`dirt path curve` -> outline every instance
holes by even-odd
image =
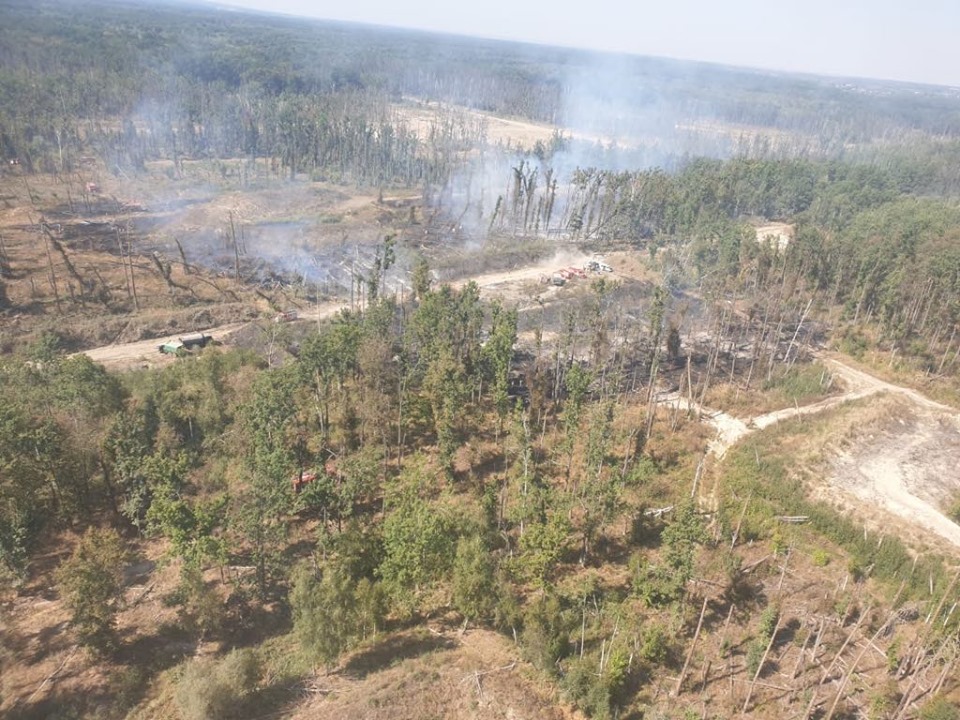
[[[864,509],[881,509],[903,521],[905,532],[919,528],[932,533],[960,548],[960,526],[945,517],[936,506],[925,473],[917,458],[929,454],[930,434],[920,427],[877,441],[871,438],[869,447],[860,448],[861,452],[848,451],[834,461],[826,479],[830,490],[854,499]],[[882,393],[903,397],[917,408],[923,422],[956,427],[960,437],[960,415],[955,408],[933,401],[915,390],[892,384],[846,364],[836,357],[823,354],[817,358],[848,385],[845,393],[809,405],[780,409],[745,421],[722,411],[702,407],[675,394],[662,398],[662,403],[696,412],[717,431],[707,447],[707,455],[721,460],[729,449],[748,435],[792,417],[816,414],[844,403]],[[715,485],[709,496],[703,499],[708,506],[716,507],[717,499]]]

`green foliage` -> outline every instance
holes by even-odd
[[[960,710],[957,705],[950,701],[945,697],[934,697],[926,702],[921,709],[919,715],[920,720],[960,720]]]
[[[412,477],[386,505],[386,514],[383,524],[384,559],[377,570],[396,609],[404,615],[416,611],[421,593],[442,577],[450,567],[454,556],[457,528],[452,518],[437,505],[422,498],[419,493],[420,478]]]
[[[631,560],[633,591],[651,606],[662,606],[680,599],[688,582],[694,575],[696,545],[706,540],[705,530],[692,502],[688,500],[675,507],[673,518],[661,534],[661,551],[658,564],[650,566],[640,555]]]
[[[356,520],[351,520],[344,530],[335,538],[334,545],[338,564],[348,575],[355,582],[365,579],[373,579],[383,559],[384,552],[382,532],[380,526],[364,524]]]
[[[483,622],[493,617],[497,603],[494,560],[480,535],[462,536],[457,545],[452,578],[452,595],[453,605],[465,618],[477,622]]]
[[[245,493],[239,497],[235,509],[237,525],[248,543],[256,570],[255,578],[259,594],[265,594],[270,581],[278,575],[281,566],[280,551],[286,536],[287,513],[292,506],[292,493],[289,481],[297,464],[297,443],[291,438],[297,423],[294,395],[296,375],[292,367],[278,370],[265,370],[258,375],[247,401],[241,409],[241,422],[248,440],[246,462],[249,474],[249,482]]]
[[[208,585],[204,579],[202,570],[194,565],[185,565],[181,573],[179,593],[181,605],[181,617],[187,627],[202,639],[218,636],[224,628],[226,621],[226,607],[222,597],[216,589]]]
[[[411,279],[414,295],[417,300],[422,300],[430,290],[432,282],[431,272],[428,261],[423,256],[418,254],[414,262]]]
[[[251,695],[260,679],[260,668],[256,657],[250,649],[231,650],[222,660],[189,660],[177,684],[175,697],[183,720],[223,720],[237,716],[247,698]]]
[[[780,403],[784,405],[803,404],[822,397],[833,379],[822,365],[818,363],[809,364],[795,364],[765,380],[761,388],[766,391],[776,391],[780,398]]]
[[[227,558],[227,542],[223,532],[224,516],[227,510],[228,498],[224,496],[213,496],[199,501],[189,498],[169,484],[160,489],[153,501],[147,514],[147,522],[152,532],[170,539],[172,553],[184,560],[186,564],[198,567],[207,562],[214,562],[222,566]]]
[[[510,410],[508,391],[512,357],[517,335],[518,314],[516,309],[505,311],[499,303],[494,303],[491,309],[491,327],[489,336],[481,351],[485,380],[491,388],[494,403],[501,425]]]
[[[385,613],[385,598],[380,585],[366,578],[355,582],[342,567],[334,563],[325,567],[320,578],[308,564],[301,565],[294,574],[290,598],[295,632],[305,653],[310,660],[332,666],[343,652],[364,638],[374,635],[382,626]]]
[[[154,452],[159,425],[155,403],[149,397],[145,402],[123,413],[117,415],[104,443],[105,452],[123,496],[120,510],[136,528],[144,531],[146,524],[146,515],[152,498],[153,488],[144,468],[146,461]]]
[[[657,623],[645,624],[640,635],[638,654],[640,658],[652,666],[659,666],[665,664],[670,658],[672,649],[668,633],[662,625]]]
[[[775,605],[769,605],[761,614],[757,637],[766,645],[776,629],[779,617],[779,608]]]
[[[748,647],[747,651],[746,664],[748,673],[751,677],[756,674],[771,639],[778,626],[779,614],[779,608],[775,605],[770,605],[764,609],[761,615],[756,635]]]
[[[522,571],[529,577],[543,584],[547,582],[554,568],[561,558],[568,544],[571,526],[567,515],[557,510],[548,515],[546,521],[533,523],[527,526],[520,540],[521,555],[520,560]]]
[[[590,656],[573,659],[567,663],[561,684],[568,698],[589,717],[604,720],[614,717],[613,693],[606,676],[599,671],[597,658]]]
[[[58,589],[72,615],[71,623],[77,631],[79,641],[99,652],[105,652],[114,648],[117,640],[114,629],[115,617],[123,598],[122,591],[123,570],[126,558],[126,551],[119,535],[114,531],[90,527],[83,536],[69,559],[65,560],[56,572]]]
[[[553,594],[542,596],[528,606],[524,618],[523,630],[520,636],[520,642],[524,655],[539,668],[551,674],[557,674],[557,661],[567,656],[570,651],[570,631],[572,624],[571,617],[565,612],[559,599]]]
[[[326,569],[319,580],[311,568],[303,565],[294,576],[290,598],[295,632],[305,653],[313,660],[331,666],[354,640],[357,623],[354,586],[349,577],[339,568],[335,566]]]

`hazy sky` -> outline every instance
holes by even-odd
[[[894,79],[960,86],[960,0],[462,0],[220,0],[226,4],[283,13],[524,41],[825,74]]]

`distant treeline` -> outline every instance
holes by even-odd
[[[536,120],[586,126],[598,133],[660,134],[683,122],[714,122],[778,129],[815,139],[817,147],[837,154],[856,142],[901,140],[922,135],[952,137],[960,133],[960,97],[948,89],[864,81],[846,86],[836,81],[647,58],[602,55],[571,50],[219,10],[176,3],[150,7],[130,2],[25,2],[1,0],[0,11],[0,152],[31,170],[61,171],[72,168],[85,153],[98,152],[110,163],[135,167],[146,159],[261,155],[284,158],[289,172],[326,168],[363,183],[412,182],[436,176],[427,159],[436,150],[418,151],[413,140],[384,113],[386,102],[412,96]]]

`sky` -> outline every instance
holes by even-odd
[[[960,86],[960,1],[952,0],[481,0],[475,2],[448,0],[219,0],[219,4],[304,16],[582,48],[838,76],[877,78]]]

